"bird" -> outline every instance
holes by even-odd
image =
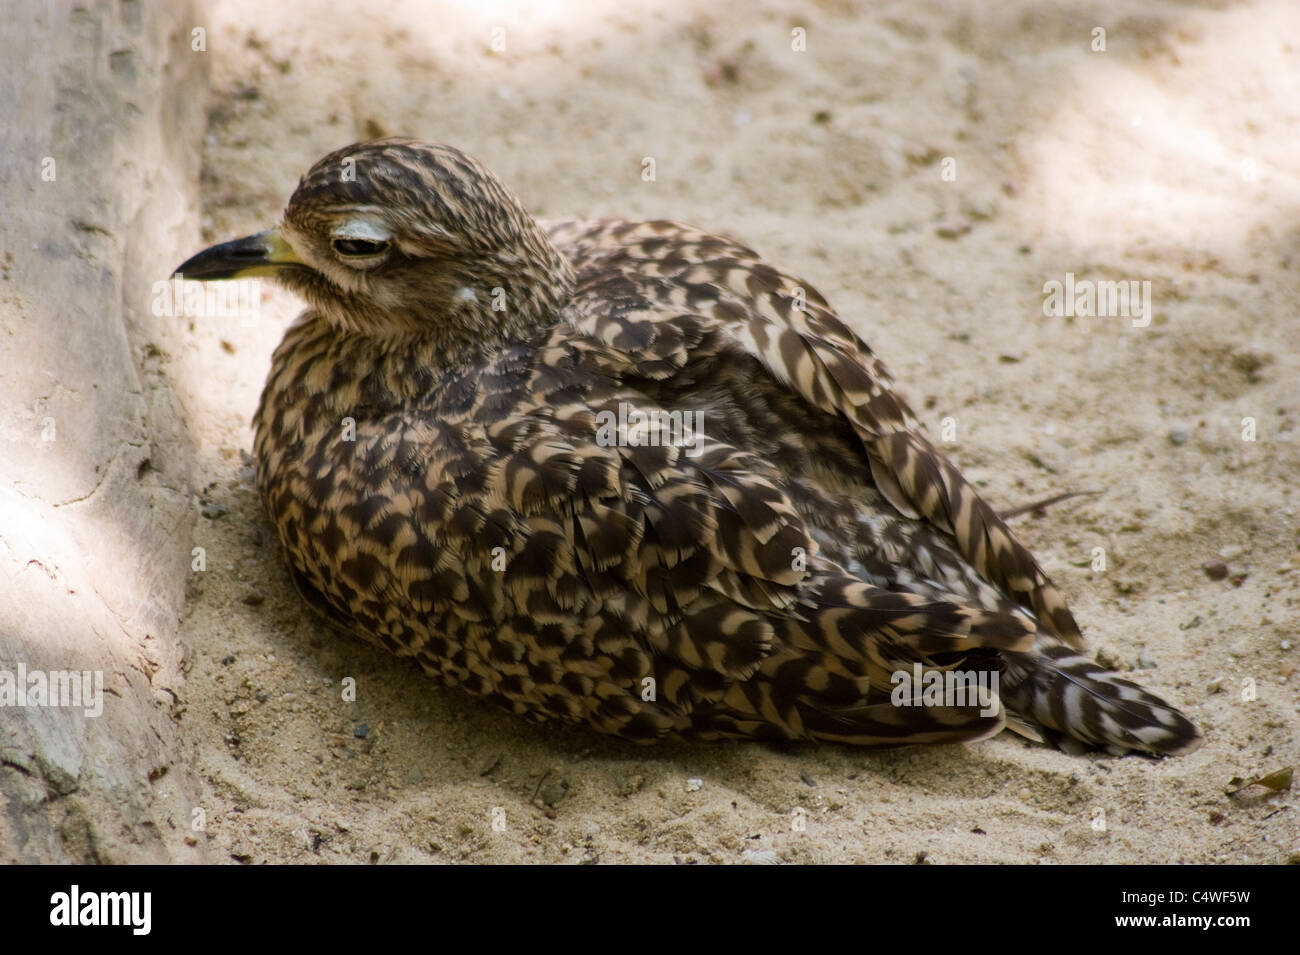
[[[306,302],[275,352],[253,424],[258,489],[299,593],[328,623],[526,719],[583,725],[625,740],[812,740],[878,748],[987,739],[1006,729],[1072,751],[1184,755],[1202,743],[1200,728],[1170,703],[1094,661],[1064,597],[1003,518],[930,440],[882,361],[815,288],[735,241],[672,220],[536,219],[494,173],[459,148],[402,137],[352,143],[321,158],[301,178],[275,228],[208,248],[183,263],[174,276],[205,281],[268,277]]]

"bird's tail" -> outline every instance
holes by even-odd
[[[1203,742],[1200,730],[1184,714],[1142,687],[1117,675],[1070,647],[1040,638],[1033,650],[1023,653],[1007,652],[1001,700],[1015,714],[1046,729],[1113,752],[1134,750],[1159,755],[1182,755],[1193,751]]]

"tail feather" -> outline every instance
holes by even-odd
[[[1008,653],[1002,693],[1004,703],[1018,716],[1092,745],[1115,750],[1133,750],[1160,755],[1181,755],[1192,752],[1202,743],[1202,732],[1183,713],[1142,687],[1113,673],[1070,647],[1041,640],[1030,653]]]

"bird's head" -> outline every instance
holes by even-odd
[[[326,320],[343,329],[379,337],[416,334],[444,338],[451,353],[458,339],[486,343],[552,320],[572,293],[573,270],[518,200],[489,170],[458,149],[403,138],[353,144],[323,157],[301,178],[277,228],[211,247],[187,260],[176,272],[187,279],[214,280],[263,276],[273,278],[305,299]]]

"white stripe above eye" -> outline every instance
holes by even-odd
[[[332,238],[339,239],[352,239],[377,242],[385,242],[391,239],[391,232],[382,225],[370,219],[363,219],[359,218],[345,221],[333,229],[331,233]]]

